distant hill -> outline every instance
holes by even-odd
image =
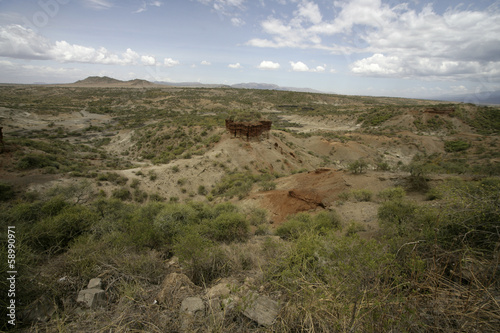
[[[206,84],[198,82],[172,82],[158,81],[153,82],[156,84],[166,85],[169,86],[182,87],[203,88],[226,88],[230,87],[230,86],[222,84]]]
[[[95,85],[93,84],[120,84],[124,82],[116,79],[105,76],[101,77],[97,76],[90,76],[85,79],[77,81],[73,84]]]
[[[242,83],[231,85],[231,87],[241,89],[252,89],[273,90],[292,91],[299,92],[320,93],[324,93],[324,92],[317,90],[309,88],[286,87],[282,87],[274,84],[260,83],[250,82],[252,83]]]
[[[78,86],[109,87],[157,87],[161,85],[165,86],[178,87],[205,88],[225,88],[248,89],[273,90],[303,92],[314,93],[324,93],[321,91],[309,88],[286,87],[282,87],[275,84],[261,83],[249,82],[251,83],[240,83],[231,85],[219,84],[206,84],[198,82],[173,82],[157,81],[151,82],[146,80],[138,79],[123,81],[105,76],[91,76],[67,85],[78,87]]]
[[[455,102],[459,102],[476,104],[481,105],[500,105],[500,91],[491,91],[489,92],[484,92],[472,94],[450,95],[443,95],[433,98],[434,99]]]
[[[101,77],[97,76],[90,76],[85,79],[77,81],[73,83],[66,85],[81,87],[81,86],[96,87],[150,87],[157,85],[146,80],[138,79],[131,80],[127,81],[123,81],[112,78],[105,76]]]
[[[205,84],[197,82],[167,82],[155,81],[155,83],[167,85],[171,86],[184,87],[210,88],[225,88],[248,89],[271,90],[291,91],[302,92],[320,93],[324,93],[323,92],[309,88],[286,87],[282,87],[274,84],[262,83],[257,83],[253,82],[249,83],[240,83],[231,85],[219,84]]]

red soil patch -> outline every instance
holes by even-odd
[[[317,170],[306,173],[285,177],[278,180],[278,189],[271,191],[255,193],[249,198],[257,201],[260,206],[267,209],[271,212],[271,218],[274,223],[281,223],[290,215],[305,211],[328,207],[338,198],[338,194],[347,188],[341,172],[331,169],[317,169]]]

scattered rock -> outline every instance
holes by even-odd
[[[216,285],[207,290],[206,295],[209,299],[223,297],[229,295],[231,292],[229,288],[227,283],[220,283]]]
[[[243,314],[247,317],[255,321],[260,325],[265,326],[270,326],[273,324],[279,313],[279,304],[275,301],[268,297],[259,295],[254,293],[249,293],[249,299],[245,303]]]
[[[82,303],[87,307],[91,309],[95,309],[99,307],[104,307],[107,303],[105,291],[101,289],[86,289],[79,292],[77,300],[78,303]]]
[[[47,322],[52,316],[55,312],[56,308],[53,302],[46,296],[42,296],[34,302],[28,306],[20,313],[20,317],[21,317],[23,321],[32,323],[33,322]]]
[[[102,289],[102,282],[100,278],[93,278],[95,279],[91,279],[88,284],[87,289]]]
[[[181,323],[181,332],[191,332],[195,331],[196,322],[204,319],[205,314],[205,305],[202,299],[198,297],[187,297],[182,301],[181,306],[179,312],[179,316]]]
[[[104,307],[107,303],[105,291],[101,289],[102,287],[102,283],[100,278],[95,278],[90,280],[86,289],[80,291],[77,298],[77,302],[82,304],[91,309],[95,309],[99,307]]]
[[[182,301],[180,311],[182,313],[193,314],[193,315],[200,311],[204,314],[205,308],[204,303],[202,299],[198,297],[188,297]]]
[[[179,273],[172,273],[167,276],[163,282],[161,289],[157,296],[156,300],[160,303],[170,306],[177,307],[180,303],[183,300],[187,297],[194,296],[202,289],[196,286],[185,274]]]

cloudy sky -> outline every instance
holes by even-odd
[[[433,2],[418,0],[135,0],[0,0],[0,82],[23,83],[43,82],[50,83],[68,83],[93,75],[104,75],[123,80],[138,78],[154,81],[221,83],[261,82],[296,87],[308,87],[327,92],[347,94],[423,97],[500,90],[500,0],[437,0]]]

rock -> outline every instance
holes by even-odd
[[[23,321],[32,323],[37,322],[47,322],[52,316],[56,312],[56,308],[54,302],[50,300],[47,296],[42,296],[34,302],[29,305],[24,310],[20,312],[20,316]]]
[[[104,290],[93,288],[95,289],[86,289],[79,292],[77,300],[78,303],[82,303],[87,307],[91,309],[96,309],[96,308],[105,306],[107,302],[105,292]]]
[[[102,289],[102,283],[100,278],[93,278],[95,279],[91,279],[88,284],[87,289]]]
[[[198,297],[187,297],[182,301],[181,306],[179,312],[179,316],[181,323],[181,332],[195,332],[196,323],[197,322],[203,321],[205,314],[205,305],[202,299]]]
[[[182,301],[180,311],[181,313],[185,313],[194,314],[200,311],[204,314],[205,307],[202,299],[198,297],[188,297]]]
[[[156,300],[160,303],[168,306],[177,307],[179,306],[181,301],[187,297],[194,296],[198,293],[201,288],[196,286],[185,274],[177,273],[168,274],[163,282],[161,289],[157,296]]]
[[[254,293],[249,293],[249,300],[245,302],[243,314],[247,317],[255,321],[260,325],[265,326],[269,326],[273,324],[279,313],[279,306],[277,302],[273,300],[268,297],[259,295]]]
[[[228,283],[220,283],[207,290],[206,294],[209,299],[223,297],[230,294],[230,290],[227,284]]]

